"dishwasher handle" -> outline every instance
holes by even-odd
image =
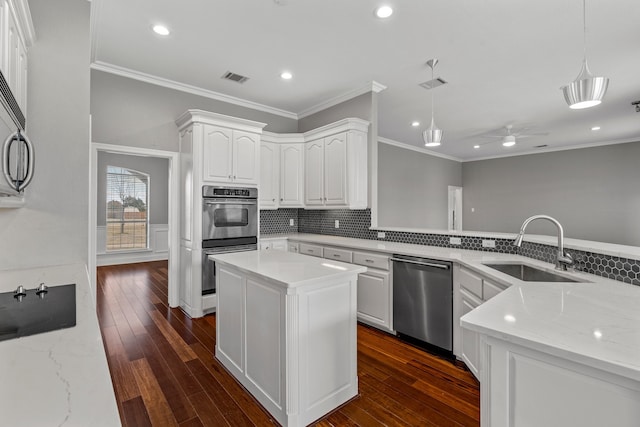
[[[422,262],[405,259],[395,258],[391,257],[391,261],[407,263],[420,265],[430,267],[441,268],[439,269],[449,270],[449,265],[443,264],[439,264],[426,262]]]

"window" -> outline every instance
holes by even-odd
[[[106,249],[110,251],[140,249],[148,249],[148,213],[149,175],[134,170],[112,166],[107,166],[106,205]]]

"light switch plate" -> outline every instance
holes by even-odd
[[[294,219],[290,219],[289,221],[289,225],[292,226],[294,226]]]
[[[459,237],[450,237],[450,244],[453,245],[461,245],[461,238]]]
[[[489,248],[494,248],[496,247],[495,240],[482,240],[482,247]]]
[[[335,228],[339,228],[339,220],[335,220],[335,225],[334,223]]]
[[[378,238],[383,239],[387,236],[386,235],[385,232],[378,232],[377,235]]]

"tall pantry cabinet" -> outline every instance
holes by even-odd
[[[266,124],[199,110],[189,110],[176,120],[179,131],[180,171],[182,187],[180,205],[181,226],[180,233],[180,306],[190,317],[200,317],[216,308],[216,294],[202,297],[202,185],[238,186],[259,186],[260,138],[263,128]]]

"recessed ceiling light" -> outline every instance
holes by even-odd
[[[479,149],[480,147],[480,145],[474,145],[473,148],[475,149]]]
[[[416,127],[420,126],[420,122],[417,121],[413,121],[411,124],[412,127]]]
[[[156,25],[154,25],[153,28],[152,28],[155,33],[164,36],[169,35],[170,33],[169,29],[166,26],[158,24]]]
[[[599,126],[595,126],[591,128],[592,131],[596,131],[601,129],[601,127]]]
[[[289,80],[292,79],[293,76],[291,72],[285,71],[281,73],[280,77],[285,80]]]
[[[375,14],[378,18],[382,18],[382,19],[390,17],[393,13],[393,9],[389,6],[381,6],[375,10]]]

